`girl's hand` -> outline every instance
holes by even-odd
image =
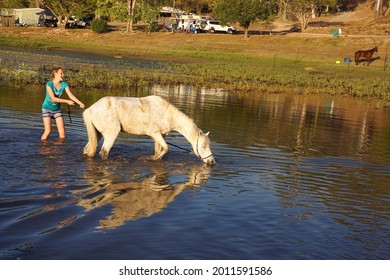
[[[67,100],[67,104],[73,106],[74,105],[74,101],[70,100]]]
[[[79,104],[80,108],[84,109],[85,107],[86,106],[82,103]]]

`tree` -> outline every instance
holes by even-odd
[[[0,7],[3,8],[22,8],[29,7],[29,1],[27,0],[0,0]]]
[[[244,37],[248,39],[248,32],[250,24],[251,24],[258,20],[265,21],[271,20],[278,12],[278,5],[276,0],[216,0],[213,6],[213,12],[221,22],[225,23],[239,23],[240,26],[244,28]]]
[[[171,5],[176,8],[178,8],[187,12],[188,12],[199,14],[203,12],[201,11],[208,11],[210,4],[211,0],[171,0],[169,5]]]
[[[300,25],[301,31],[306,30],[312,18],[316,18],[316,11],[319,7],[324,6],[336,6],[336,0],[283,0],[286,4],[287,10],[293,14],[298,20]]]
[[[150,21],[152,17],[157,17],[160,7],[168,1],[166,0],[127,0],[127,15],[128,21],[127,28],[127,32],[133,32],[133,24],[141,19],[145,19],[146,21]]]
[[[133,23],[137,21],[135,16],[136,14],[136,10],[137,0],[127,0],[127,11],[128,19],[127,28],[127,32],[133,32]]]
[[[141,0],[121,0],[117,1],[109,0],[107,1],[110,2],[111,6],[108,12],[110,15],[112,19],[121,20],[125,20],[127,21],[126,32],[133,32],[133,26],[139,19],[140,21],[140,16],[137,12],[138,7]]]
[[[301,31],[306,30],[310,21],[312,17],[312,13],[313,1],[315,0],[288,0],[286,1],[287,5],[287,10],[291,12],[297,19],[298,20],[300,25]]]
[[[154,18],[157,18],[160,6],[171,1],[165,0],[94,0],[96,9],[95,10],[95,14],[97,18],[104,17],[108,17],[112,20],[125,21],[127,22],[126,28],[126,32],[133,32],[133,25],[141,20],[145,20],[149,22],[154,21]]]
[[[59,20],[58,24],[60,29],[64,29],[70,17],[74,15],[80,15],[84,12],[91,9],[91,5],[94,5],[94,0],[39,0],[40,4],[50,10]]]
[[[154,3],[142,2],[139,8],[139,12],[142,20],[147,22],[149,31],[157,31],[158,26],[154,24],[159,15],[160,6],[158,4]]]
[[[113,5],[113,0],[95,0],[95,8],[94,12],[95,14],[95,18],[99,18],[108,17],[110,16],[110,11]]]
[[[389,0],[375,0],[375,6],[374,8],[375,16],[378,17],[384,16],[389,7]]]

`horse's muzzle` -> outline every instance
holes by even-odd
[[[205,158],[202,158],[202,159],[204,163],[212,165],[216,163],[215,159],[214,159],[213,155],[211,155]]]

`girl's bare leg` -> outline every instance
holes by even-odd
[[[58,129],[59,137],[61,138],[65,138],[65,128],[64,121],[63,117],[59,117],[55,119],[57,128]]]
[[[44,131],[41,137],[41,140],[46,140],[48,137],[51,131],[51,118],[49,117],[44,117],[43,119],[44,127]]]

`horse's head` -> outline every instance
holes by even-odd
[[[378,47],[377,46],[373,49],[375,51],[373,52],[378,52]]]
[[[208,137],[209,132],[205,133],[201,132],[198,135],[198,137],[194,147],[194,151],[196,155],[200,157],[204,163],[211,164],[215,164],[216,162],[211,151],[210,146],[210,141]]]

